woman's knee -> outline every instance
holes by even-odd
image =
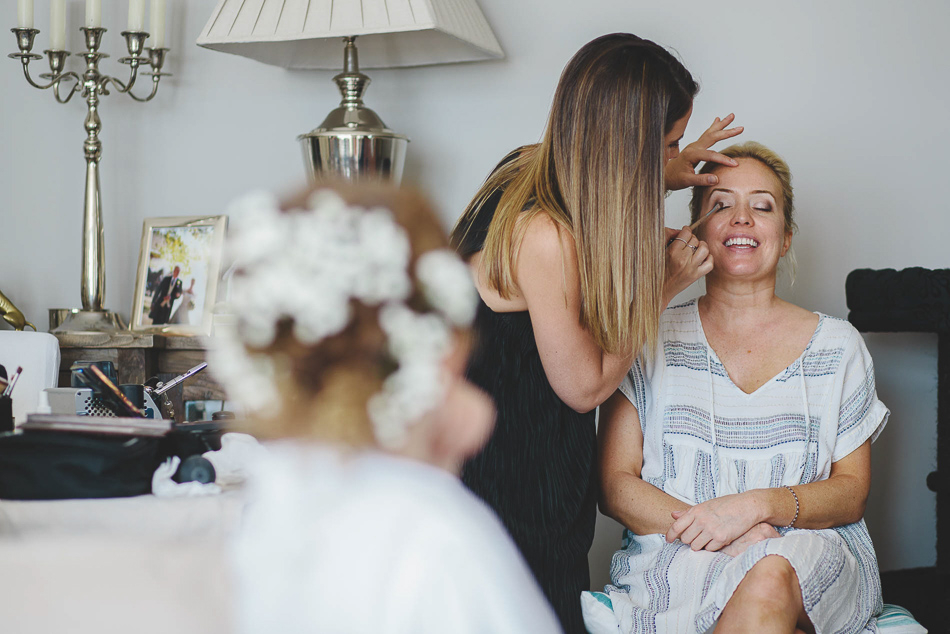
[[[765,603],[778,603],[800,607],[802,602],[801,592],[796,572],[788,560],[783,557],[775,555],[770,555],[757,562],[747,574],[744,584],[749,595]]]

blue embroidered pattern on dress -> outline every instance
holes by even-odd
[[[865,524],[863,519],[858,522],[834,528],[835,532],[840,536],[861,567],[860,584],[860,602],[853,612],[848,624],[848,628],[855,628],[883,609],[883,603],[876,554]]]
[[[708,453],[698,450],[696,458],[694,477],[694,502],[698,504],[716,497],[716,485],[713,472],[712,456]]]
[[[812,611],[819,602],[824,594],[840,576],[844,568],[845,562],[844,552],[830,536],[819,531],[814,533],[823,543],[821,549],[822,555],[820,559],[822,565],[814,567],[801,582],[803,605],[806,612]]]
[[[669,571],[671,564],[681,549],[690,549],[679,540],[671,544],[664,544],[653,569],[644,573],[644,579],[649,595],[649,609],[659,612],[664,612],[669,609],[670,592]]]
[[[646,415],[646,382],[644,377],[640,358],[637,358],[632,367],[628,373],[633,389],[633,394],[627,396],[633,396],[632,401],[636,408],[639,414],[641,422],[641,428],[644,423],[644,419]]]
[[[800,481],[803,485],[817,480],[819,443],[815,440],[814,434],[810,443],[810,447],[806,456],[805,467]]]
[[[777,454],[771,458],[771,467],[770,488],[781,487],[784,480],[786,468],[786,461],[783,454]]]
[[[711,604],[706,609],[701,611],[696,615],[695,622],[695,630],[696,634],[703,634],[712,626],[715,621],[717,612],[720,610],[715,604]]]
[[[873,366],[866,367],[865,380],[843,401],[839,411],[838,436],[842,435],[856,425],[862,422],[875,401],[875,380]]]
[[[705,601],[708,593],[726,565],[734,559],[731,556],[720,552],[712,564],[708,568],[704,581],[700,600]]]
[[[773,448],[784,444],[805,442],[805,415],[797,413],[790,413],[777,416],[740,418],[716,418],[716,443],[720,448],[757,450]],[[704,409],[692,406],[670,406],[664,412],[664,434],[677,434],[693,437],[711,445],[712,439],[709,421],[709,412]],[[811,421],[811,438],[818,434],[821,422],[820,418],[812,416]]]
[[[737,474],[737,489],[738,493],[744,493],[747,489],[747,476],[748,462],[743,459],[738,459],[734,461]]]
[[[707,346],[701,342],[667,341],[664,345],[664,355],[667,367],[680,367],[700,372],[707,373]],[[728,376],[724,368],[714,357],[710,356],[709,361],[715,376],[726,377]]]
[[[830,349],[810,350],[805,354],[803,369],[806,377],[811,378],[832,375],[836,373],[840,364],[843,354],[843,347]],[[802,359],[798,359],[775,379],[779,382],[785,382],[799,377],[799,368],[802,364]]]

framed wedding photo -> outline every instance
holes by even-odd
[[[210,334],[213,312],[221,270],[222,253],[227,224],[227,216],[146,218],[144,222],[136,279],[130,327],[133,331],[156,332],[185,335]]]

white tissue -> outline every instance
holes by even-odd
[[[225,433],[221,439],[221,450],[205,452],[202,456],[210,461],[215,468],[216,476],[216,484],[224,486],[242,483],[246,478],[248,469],[266,449],[251,435],[239,433]]]

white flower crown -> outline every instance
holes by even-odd
[[[345,329],[351,318],[350,301],[356,299],[368,306],[380,306],[379,322],[388,339],[388,349],[399,368],[385,380],[382,390],[369,400],[368,409],[378,443],[390,449],[404,445],[410,424],[437,406],[446,392],[440,364],[450,350],[452,326],[468,326],[474,318],[478,298],[467,266],[448,248],[427,252],[418,258],[415,271],[422,293],[435,312],[417,314],[404,303],[413,290],[408,268],[412,250],[406,231],[385,207],[366,209],[349,205],[331,190],[318,190],[307,200],[307,208],[283,214],[275,197],[265,193],[249,194],[228,208],[231,224],[225,255],[237,266],[230,285],[231,303],[239,321],[235,332],[219,334],[209,354],[211,368],[231,398],[254,413],[276,407],[280,401],[272,359],[251,350],[273,344],[279,322],[292,319],[294,336],[301,344],[312,345]]]

